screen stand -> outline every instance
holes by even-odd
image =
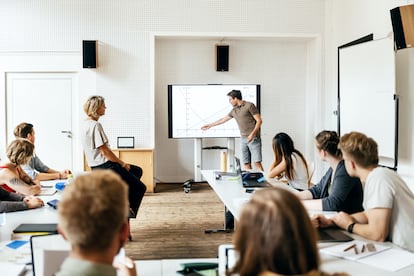
[[[203,167],[202,162],[202,138],[194,138],[194,182],[199,182],[203,181],[201,171]],[[235,144],[235,138],[227,138],[227,157],[228,171],[234,171],[234,166]],[[217,148],[213,148],[211,149],[215,149]],[[220,149],[224,149],[226,148],[222,148]]]
[[[202,138],[194,138],[194,180],[195,182],[199,182],[202,181],[201,171],[202,165]]]
[[[197,182],[201,182],[203,181],[201,172],[202,168],[202,153],[203,149],[202,144],[202,138],[194,138],[194,179],[189,179],[183,183],[184,192],[187,193],[191,190],[192,183]],[[217,148],[215,147],[207,149],[227,149],[227,157],[228,171],[234,172],[235,170],[234,166],[235,144],[235,137],[231,138],[227,138],[227,148]]]
[[[183,185],[184,192],[187,193],[191,190],[192,184],[194,182],[201,182],[202,180],[201,172],[202,164],[202,138],[194,138],[194,179],[190,179],[184,182]]]

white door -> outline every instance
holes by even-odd
[[[34,125],[36,138],[35,145],[35,151],[40,158],[45,164],[54,169],[60,170],[73,168],[72,121],[72,96],[75,86],[76,74],[66,73],[7,73],[6,80],[6,90],[7,104],[6,108],[7,120],[7,130],[8,144],[14,139],[13,130],[20,122],[27,122]]]

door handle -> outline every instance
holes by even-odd
[[[69,138],[72,138],[72,132],[69,130],[62,130],[61,133],[66,134],[67,134],[68,139]]]

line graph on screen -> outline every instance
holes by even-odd
[[[235,120],[231,120],[221,125],[212,128],[206,131],[201,130],[202,126],[217,120],[225,116],[231,111],[232,107],[229,103],[227,93],[234,89],[241,90],[243,99],[254,103],[259,107],[260,85],[224,85],[168,85],[168,116],[169,138],[192,138],[215,137],[239,137],[240,135],[238,127]]]

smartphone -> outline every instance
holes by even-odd
[[[59,200],[55,199],[54,200],[48,201],[47,204],[55,209],[57,209]]]

